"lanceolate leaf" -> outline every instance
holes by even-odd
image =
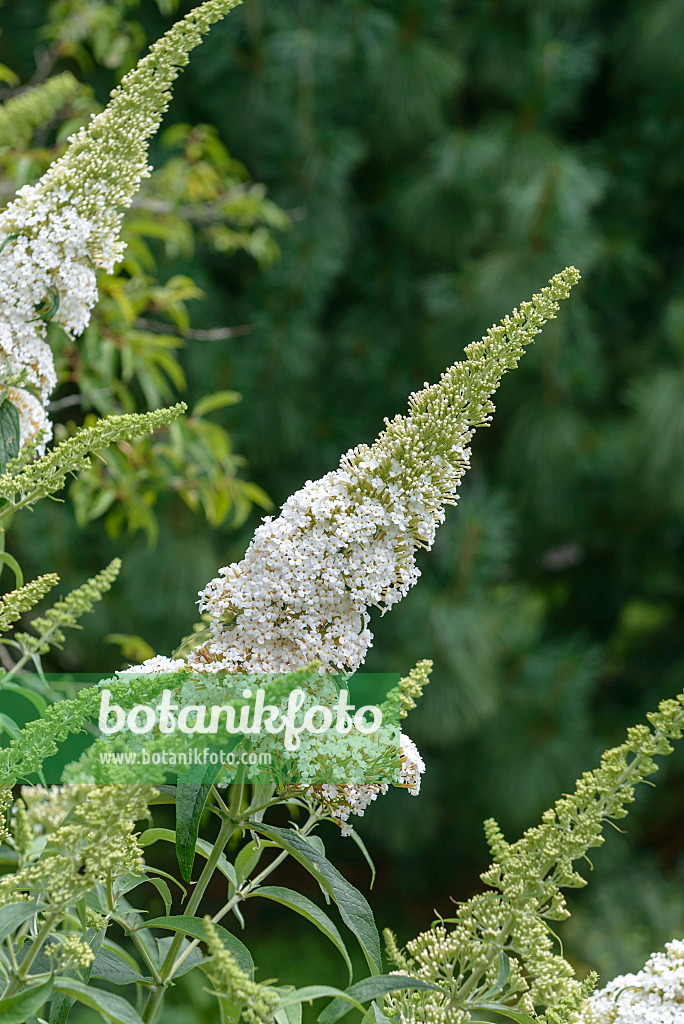
[[[49,997],[53,986],[51,978],[42,984],[31,988],[27,988],[13,996],[0,999],[0,1024],[23,1024],[43,1006]]]
[[[18,455],[20,444],[20,421],[18,409],[6,398],[0,402],[0,472],[4,473],[8,463]]]
[[[495,1002],[481,1002],[472,1008],[473,1012],[481,1010],[489,1012],[494,1012],[506,1018],[515,1022],[515,1024],[534,1024],[534,1020],[528,1013],[505,1006]]]
[[[288,852],[311,873],[336,902],[343,920],[356,936],[361,946],[372,973],[376,975],[381,972],[382,964],[380,940],[371,909],[364,896],[348,882],[332,864],[314,847],[295,831],[262,824],[251,823],[252,829],[266,836]]]
[[[196,850],[200,821],[210,790],[223,768],[222,763],[194,766],[179,776],[176,803],[176,854],[182,877],[187,882],[191,881],[192,869]],[[242,736],[238,735],[226,741],[222,746],[223,753],[229,752],[241,741]]]
[[[238,881],[241,883],[248,878],[257,865],[264,851],[268,848],[268,844],[263,843],[260,841],[253,840],[243,846],[235,859],[234,865]]]
[[[155,918],[151,920],[145,921],[144,928],[157,928],[180,932],[202,941],[206,941],[206,932],[202,919],[186,916],[171,916]],[[248,949],[242,942],[220,925],[215,925],[217,931],[226,948],[233,954],[241,969],[252,978],[254,973],[254,963]]]
[[[152,828],[145,831],[140,838],[141,845],[145,847],[161,840],[177,843],[176,831],[164,828]],[[237,880],[235,868],[222,853],[217,863],[217,868],[237,889]],[[195,853],[199,853],[207,859],[213,851],[211,844],[205,840],[197,839],[195,846]],[[148,877],[147,881],[154,881]]]
[[[126,1001],[119,996],[84,984],[76,979],[63,977],[56,977],[54,983],[55,989],[67,995],[100,1013],[104,1018],[117,1024],[144,1024],[134,1008]]]
[[[285,1009],[291,1006],[307,1002],[311,1003],[314,999],[323,998],[332,996],[345,1006],[345,1013],[353,1007],[360,1011],[365,1017],[365,1011],[362,1005],[345,991],[326,985],[310,985],[294,991],[283,997],[277,1009]]]
[[[217,868],[232,884],[237,889],[237,878],[235,868],[227,858],[222,853],[217,863]],[[196,848],[204,857],[208,859],[212,852],[212,845],[205,840],[197,839]]]
[[[91,976],[118,985],[129,985],[144,981],[152,982],[151,976],[143,975],[130,964],[126,959],[110,948],[101,948],[92,964]]]
[[[23,923],[33,917],[38,910],[34,904],[25,902],[9,903],[0,909],[0,941],[2,941],[14,932]]]
[[[207,959],[201,951],[199,947],[196,947],[189,952],[178,969],[174,971],[173,978],[174,981],[184,974],[203,964]],[[159,954],[158,959],[160,965],[163,963],[173,940],[173,936],[168,936],[156,940],[157,949]],[[183,955],[190,942],[188,938],[184,939],[178,954],[179,957]]]
[[[371,870],[371,875],[370,888],[372,891],[376,876],[376,871],[374,863],[363,841],[356,831],[352,829],[351,837],[362,853]]]
[[[341,954],[348,969],[350,982],[352,978],[352,966],[346,949],[338,930],[327,914],[308,898],[287,888],[276,886],[265,886],[254,891],[250,896],[260,896],[274,901],[288,907],[307,919],[313,924],[334,944]]]
[[[155,887],[160,894],[163,900],[166,914],[168,915],[170,912],[172,904],[172,898],[170,889],[166,881],[161,878],[152,877],[148,877],[148,881]]]

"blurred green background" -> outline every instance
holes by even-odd
[[[246,463],[235,475],[262,488],[276,506],[304,482],[334,467],[343,450],[374,437],[386,416],[405,409],[407,394],[460,357],[464,346],[568,263],[581,269],[583,282],[498,394],[495,424],[474,439],[472,469],[431,553],[420,555],[421,583],[388,617],[375,616],[376,638],[367,669],[404,672],[423,656],[436,662],[430,691],[406,725],[428,764],[419,799],[396,790],[372,807],[359,828],[380,869],[371,900],[378,919],[406,939],[474,891],[488,859],[480,822],[493,815],[514,839],[647,710],[682,688],[684,673],[684,162],[684,6],[676,0],[249,0],[214,29],[178,84],[166,123],[207,123],[292,222],[272,226],[280,258],[256,260],[244,249],[229,255],[199,237],[191,256],[152,240],[159,280],[188,274],[206,295],[191,304],[194,330],[240,326],[232,338],[189,340],[179,355],[190,403],[214,388],[238,391],[243,401],[215,414]],[[133,633],[160,653],[170,653],[197,618],[196,593],[219,568],[242,556],[261,511],[212,525],[171,493],[157,499],[158,540],[95,520],[79,528],[69,506],[48,505],[14,524],[12,548],[29,573],[56,570],[72,586],[119,554],[125,559],[120,582],[53,665],[55,670],[108,671],[122,666],[122,653],[104,637]],[[603,978],[639,967],[650,951],[684,930],[684,750],[677,751],[626,823],[595,856],[590,888],[571,897],[572,920],[561,930],[566,951],[582,970],[597,968]],[[152,0],[8,2],[0,10],[0,59],[27,81],[42,53],[92,87],[99,103],[143,48],[191,5]],[[298,983],[344,980],[316,933],[276,914],[248,917],[245,940],[261,962],[260,975]],[[355,846],[331,834],[324,837],[342,871],[364,889],[368,872]],[[200,1020],[204,999],[192,974],[163,1019],[180,1022],[189,998]],[[65,421],[88,411],[88,403],[56,414]],[[156,145],[153,164],[169,159]]]

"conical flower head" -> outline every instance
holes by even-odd
[[[159,40],[113,92],[108,106],[72,137],[64,155],[54,163],[36,184],[24,186],[0,217],[0,349],[9,375],[24,373],[24,380],[38,395],[21,401],[12,396],[20,411],[23,444],[40,430],[50,430],[43,408],[56,382],[52,353],[46,341],[46,321],[52,318],[75,336],[85,329],[97,298],[96,265],[111,272],[124,253],[120,233],[122,217],[144,177],[149,174],[147,155],[149,140],[156,132],[171,97],[171,85],[210,26],[241,0],[208,0],[180,21]]]
[[[324,668],[353,671],[361,665],[372,641],[368,609],[374,605],[386,610],[402,598],[419,577],[416,549],[431,547],[446,504],[455,503],[461,478],[469,466],[471,440],[476,427],[487,424],[494,410],[491,398],[507,369],[515,368],[526,346],[556,312],[580,276],[572,266],[554,277],[547,286],[466,349],[466,359],[447,369],[438,383],[410,396],[408,415],[394,417],[371,446],[361,445],[343,455],[339,468],[315,482],[309,481],[285,503],[278,519],[267,518],[257,530],[243,561],[223,568],[200,594],[200,607],[211,615],[213,640],[193,655],[194,664],[207,670],[253,671],[286,671],[317,659]]]

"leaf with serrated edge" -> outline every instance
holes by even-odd
[[[206,933],[203,920],[197,918],[185,916],[171,916],[155,918],[144,923],[138,931],[154,928],[164,929],[182,933],[206,942]],[[243,971],[253,977],[254,971],[254,962],[246,946],[235,936],[220,925],[214,925],[225,946],[233,955]]]
[[[107,1019],[118,1024],[143,1024],[141,1018],[132,1006],[118,995],[85,985],[75,979],[62,977],[56,977],[54,981],[55,989],[65,994],[97,1011]]]
[[[338,929],[325,912],[305,896],[287,888],[276,886],[261,887],[250,893],[250,897],[259,896],[275,901],[295,911],[315,925],[335,946],[342,956],[348,969],[350,983],[353,975],[352,965]]]
[[[336,902],[343,920],[357,937],[373,975],[380,974],[382,967],[380,940],[371,909],[364,896],[347,881],[334,866],[309,843],[295,831],[262,824],[251,824],[252,828],[277,843],[286,850],[315,877]]]

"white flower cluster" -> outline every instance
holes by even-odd
[[[4,239],[0,260],[0,348],[8,377],[21,374],[33,392],[12,387],[8,397],[20,412],[21,442],[24,446],[43,431],[42,447],[52,434],[45,410],[48,398],[56,383],[53,354],[45,338],[48,314],[74,336],[80,334],[87,324],[97,296],[96,274],[89,256],[89,241],[92,230],[91,221],[79,215],[71,194],[64,186],[46,194],[39,185],[20,188],[14,203],[0,215],[0,241]]]
[[[402,734],[400,740],[401,770],[399,784],[406,787],[410,795],[415,796],[419,795],[421,783],[421,777],[425,770],[425,764],[414,742],[407,736]]]
[[[460,443],[452,445],[452,463],[438,456],[427,461],[420,438],[416,438],[415,451],[403,462],[383,457],[384,434],[373,448],[361,447],[346,453],[339,469],[305,486],[286,502],[278,519],[267,517],[256,533],[242,562],[223,568],[201,594],[200,608],[210,612],[214,639],[198,657],[207,669],[286,671],[318,659],[324,668],[353,671],[360,667],[372,642],[368,607],[378,606],[386,610],[403,598],[421,575],[414,558],[418,547],[431,548],[438,525],[444,520],[443,503],[455,501],[455,491],[468,464],[468,452],[463,442],[470,436],[463,425]]]
[[[363,817],[366,809],[378,796],[386,794],[389,788],[387,784],[349,784],[339,786],[327,784],[317,787],[309,787],[305,795],[314,797],[339,825],[343,836],[351,835],[354,826],[348,821],[351,815]],[[401,765],[398,785],[407,789],[410,795],[416,796],[420,793],[421,777],[426,767],[414,743],[409,737],[402,733],[400,737],[400,753]]]
[[[148,659],[139,665],[133,666],[118,673],[120,675],[126,675],[134,673],[160,673],[175,672],[187,667],[186,663],[184,659],[171,659],[162,655],[157,655]]]
[[[309,482],[286,502],[278,519],[267,518],[257,530],[243,561],[222,569],[220,577],[210,582],[201,595],[200,608],[210,612],[214,637],[206,653],[201,651],[197,665],[212,671],[289,671],[317,659],[325,669],[354,670],[360,666],[372,641],[367,607],[378,604],[388,609],[408,592],[420,575],[414,560],[415,542],[411,529],[412,517],[425,508],[420,492],[410,496],[401,484],[402,467],[397,463],[394,478],[387,484],[376,474],[373,456],[331,473],[316,482]],[[427,547],[431,543],[436,523],[424,519]],[[376,495],[385,490],[385,501]]]
[[[616,977],[603,989],[590,997],[576,1020],[578,1024],[684,1024],[684,940],[675,940],[665,945],[665,952],[654,953],[639,973]]]
[[[97,297],[95,265],[111,272],[124,253],[120,233],[122,216],[144,177],[148,177],[147,147],[169,102],[171,85],[208,28],[239,0],[208,0],[176,24],[120,83],[107,107],[69,140],[70,146],[35,185],[24,186],[0,217],[0,354],[4,359],[5,380],[21,372],[30,391],[13,389],[8,398],[19,408],[22,446],[28,445],[42,431],[42,447],[52,432],[44,406],[56,382],[53,356],[46,340],[46,320],[53,319],[72,335],[79,336],[87,325]]]
[[[408,416],[395,416],[372,446],[362,445],[344,455],[339,468],[315,482],[309,481],[285,503],[278,519],[267,518],[257,531],[242,562],[224,567],[200,594],[200,609],[210,613],[212,640],[191,657],[191,664],[209,671],[287,671],[317,659],[325,669],[354,671],[362,664],[372,639],[368,609],[374,605],[386,610],[406,595],[420,575],[414,558],[418,547],[431,548],[437,527],[444,519],[444,506],[455,502],[460,481],[469,464],[469,444],[476,426],[489,422],[493,408],[490,398],[506,370],[513,367],[546,320],[556,316],[559,300],[567,296],[579,274],[571,267],[551,280],[550,285],[466,350],[468,358],[447,370],[438,383],[410,396]]]

